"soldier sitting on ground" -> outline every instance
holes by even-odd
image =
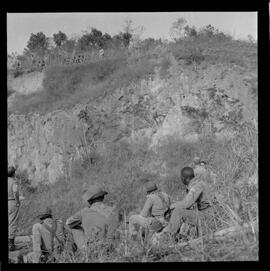
[[[183,183],[187,188],[187,194],[183,200],[173,203],[170,208],[173,210],[171,216],[170,220],[168,224],[162,233],[169,233],[177,241],[177,236],[183,224],[195,227],[198,235],[198,225],[199,219],[203,218],[207,218],[209,214],[210,205],[209,188],[206,182],[199,176],[195,178],[193,169],[190,167],[186,167],[181,170],[181,179]],[[180,232],[180,237],[185,240],[188,239],[188,229],[185,229],[184,232]]]
[[[170,204],[170,197],[164,192],[160,191],[155,183],[148,181],[146,185],[147,198],[142,211],[138,214],[130,216],[129,221],[129,232],[133,240],[137,239],[138,232],[138,228],[146,229],[152,229],[157,232],[163,229],[167,223],[165,216],[169,208]]]
[[[106,240],[113,241],[115,238],[116,231],[119,224],[119,220],[118,215],[115,211],[114,207],[109,206],[103,203],[105,195],[109,193],[107,192],[97,185],[91,185],[83,195],[82,197],[85,202],[87,202],[88,206],[79,211],[74,215],[67,219],[66,225],[71,229],[74,241],[79,249],[81,250],[86,248],[89,242],[94,241],[102,240]]]
[[[41,213],[38,217],[41,221],[35,224],[34,224],[32,229],[33,247],[33,252],[30,253],[24,256],[24,262],[41,263],[54,262],[54,255],[61,253],[64,247],[64,241],[65,243],[64,236],[65,236],[64,231],[63,222],[58,219],[53,219],[52,210],[47,207],[45,211]]]

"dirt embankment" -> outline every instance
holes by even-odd
[[[9,78],[8,83],[8,87],[18,93],[23,94],[28,94],[42,90],[42,85],[44,76],[44,72],[40,72],[36,71],[36,72],[27,73],[22,75],[15,78]]]
[[[196,141],[202,135],[210,131],[215,138],[232,136],[233,128],[243,121],[253,121],[257,124],[257,109],[254,95],[256,88],[256,75],[235,65],[215,65],[201,66],[196,72],[175,63],[171,68],[171,76],[166,79],[162,79],[157,72],[151,81],[143,80],[135,84],[131,84],[127,87],[119,88],[92,102],[82,105],[77,105],[70,109],[51,112],[44,116],[38,114],[22,115],[10,114],[8,122],[8,162],[28,171],[30,178],[36,181],[48,180],[53,183],[69,169],[71,161],[79,158],[84,159],[85,154],[93,146],[100,155],[108,144],[114,144],[120,141],[126,141],[132,144],[146,140],[149,144],[149,148],[162,145],[163,140],[170,136],[187,141]],[[17,92],[27,94],[42,89],[43,73],[36,72],[23,75],[14,79],[10,83]]]

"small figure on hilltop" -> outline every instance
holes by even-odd
[[[15,238],[18,226],[19,211],[20,207],[19,185],[15,177],[16,170],[15,167],[11,166],[12,167],[8,167],[8,211],[9,231],[9,251],[13,251],[16,249],[15,246]]]
[[[32,230],[33,251],[28,254],[24,256],[24,262],[33,263],[46,263],[55,261],[54,256],[61,253],[64,250],[65,234],[64,226],[62,220],[53,218],[52,211],[48,206],[38,217],[40,220],[40,222],[34,224]]]
[[[66,225],[71,229],[74,241],[79,249],[83,249],[87,247],[88,242],[100,240],[102,241],[107,239],[111,241],[115,239],[116,230],[119,224],[119,220],[118,216],[115,211],[114,207],[109,206],[103,203],[105,195],[109,193],[97,185],[91,185],[83,194],[82,199],[87,202],[88,206],[79,211],[74,215],[67,219]]]
[[[209,209],[210,205],[210,201],[209,188],[207,183],[199,176],[195,177],[193,169],[190,167],[184,167],[181,171],[181,179],[183,183],[187,188],[187,194],[183,200],[173,203],[170,208],[173,210],[171,216],[170,220],[168,224],[162,233],[170,233],[174,240],[177,240],[178,233],[180,234],[180,238],[184,239],[188,239],[188,233],[193,227],[198,235],[198,219],[207,216]]]
[[[130,216],[129,221],[129,232],[133,240],[137,240],[138,231],[140,228],[145,230],[149,229],[155,231],[153,232],[158,232],[162,230],[167,224],[166,213],[169,209],[171,203],[170,198],[167,194],[159,189],[155,183],[148,181],[146,185],[147,198],[142,211],[138,214]]]

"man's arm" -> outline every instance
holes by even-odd
[[[178,208],[188,209],[189,208],[196,202],[203,190],[203,187],[199,184],[194,186],[189,190],[189,192],[188,193],[183,200],[175,203],[171,205],[171,209]]]
[[[82,222],[82,212],[81,210],[79,211],[69,218],[67,219],[66,224],[67,226],[72,228],[72,224],[78,222]]]
[[[148,217],[150,214],[153,203],[152,199],[151,197],[147,197],[145,204],[141,212],[140,211],[140,215],[144,217]]]
[[[41,254],[41,235],[39,229],[39,224],[34,224],[32,229],[33,251],[34,255],[33,260],[34,263],[39,263],[40,258]]]

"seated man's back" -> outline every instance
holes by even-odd
[[[78,212],[74,215],[68,219],[67,224],[71,223],[77,220],[81,221],[81,225],[82,229],[72,229],[74,240],[76,244],[80,249],[84,247],[86,242],[89,240],[101,240],[105,238],[111,239],[114,238],[114,233],[118,225],[118,217],[114,211],[114,208],[106,205],[101,202],[96,202],[91,207],[87,207]]]
[[[116,227],[117,227],[117,217],[114,213],[113,211],[113,207],[105,205],[106,204],[100,203],[95,203],[94,205],[89,208],[84,208],[82,211],[82,226],[84,229],[86,236],[90,238],[92,237],[101,238],[112,237],[107,234],[112,234],[112,230]]]

